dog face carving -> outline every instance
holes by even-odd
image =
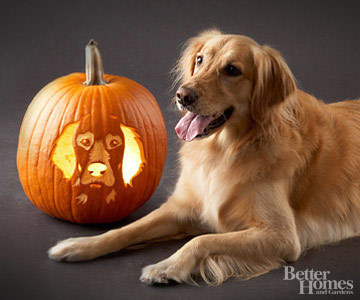
[[[104,132],[102,126],[90,128],[88,127],[91,123],[90,115],[87,115],[77,128],[73,142],[77,161],[78,178],[80,178],[80,184],[85,185],[89,185],[93,187],[100,187],[102,184],[109,188],[115,184],[115,179],[114,172],[121,171],[121,166],[125,148],[125,139],[119,121],[113,117],[107,117],[107,126],[105,126],[108,132]],[[122,179],[122,172],[118,172],[117,180],[118,179],[120,183]]]
[[[142,166],[145,162],[142,143],[134,128],[128,127],[120,123],[118,119],[114,116],[109,115],[101,120],[103,126],[96,126],[90,113],[79,121],[66,126],[57,141],[51,155],[52,161],[63,173],[66,180],[70,180],[74,188],[74,192],[76,197],[80,203],[85,203],[90,199],[94,199],[105,196],[107,204],[115,200],[115,197],[121,187],[132,186],[132,180],[137,174],[141,172]]]

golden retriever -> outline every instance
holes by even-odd
[[[204,32],[188,41],[177,66],[178,78],[181,84],[176,97],[177,105],[185,114],[176,127],[177,135],[185,141],[180,150],[181,173],[174,192],[162,206],[134,223],[98,236],[68,239],[59,243],[49,250],[49,255],[52,259],[64,261],[88,260],[103,255],[146,241],[180,235],[197,235],[170,257],[158,263],[144,268],[140,279],[147,283],[166,283],[170,280],[181,282],[192,282],[193,275],[200,274],[208,284],[219,284],[231,276],[246,279],[268,272],[286,262],[296,261],[305,249],[359,235],[360,231],[360,102],[355,100],[327,105],[297,88],[294,77],[281,55],[271,47],[262,46],[246,36],[221,34],[217,29]]]

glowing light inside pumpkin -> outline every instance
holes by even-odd
[[[124,135],[125,143],[125,147],[122,164],[120,165],[122,169],[123,180],[125,184],[132,186],[132,179],[141,172],[142,166],[145,162],[143,147],[143,145],[138,134],[134,128],[123,125],[120,125],[122,131]],[[76,167],[77,162],[73,145],[73,140],[75,132],[80,122],[77,122],[67,125],[62,133],[55,143],[55,146],[51,155],[51,159],[54,163],[63,172],[65,179],[70,179],[73,175],[76,168],[77,167],[80,173],[82,168],[79,163]],[[100,163],[92,163],[87,168],[91,175],[95,177],[101,177],[108,167],[104,164]]]
[[[122,165],[123,179],[126,184],[132,185],[131,181],[133,177],[140,173],[142,164],[145,163],[145,158],[144,158],[142,142],[140,141],[139,136],[133,128],[124,125],[120,125],[122,130],[125,138],[125,149],[123,161]]]
[[[76,122],[66,126],[61,136],[56,140],[56,146],[51,154],[51,158],[55,165],[62,170],[65,178],[70,179],[75,171],[76,165],[76,161],[75,152],[72,143],[74,133],[78,126],[79,122]]]

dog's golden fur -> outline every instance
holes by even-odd
[[[188,42],[177,66],[178,79],[181,85],[195,89],[199,96],[192,108],[198,114],[206,115],[218,113],[232,105],[234,113],[223,126],[206,137],[182,145],[180,152],[181,173],[174,192],[160,208],[134,223],[99,236],[65,240],[49,250],[50,257],[59,260],[75,261],[89,259],[149,240],[182,234],[199,235],[188,242],[172,256],[162,262],[144,268],[141,280],[148,283],[165,282],[171,279],[181,282],[190,282],[193,274],[200,274],[208,284],[219,284],[231,276],[247,279],[277,268],[283,263],[297,260],[302,252],[308,248],[333,242],[360,234],[360,101],[348,101],[327,105],[297,88],[293,75],[279,53],[268,46],[261,46],[249,38],[235,35],[225,35],[213,30],[204,32]],[[242,76],[230,77],[222,71],[230,62],[242,71]],[[196,58],[200,53],[204,62],[197,67]]]

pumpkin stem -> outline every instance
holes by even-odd
[[[88,85],[104,85],[109,83],[109,82],[105,80],[104,75],[103,66],[100,52],[97,46],[98,45],[94,39],[91,39],[85,48],[86,80],[83,84]]]

